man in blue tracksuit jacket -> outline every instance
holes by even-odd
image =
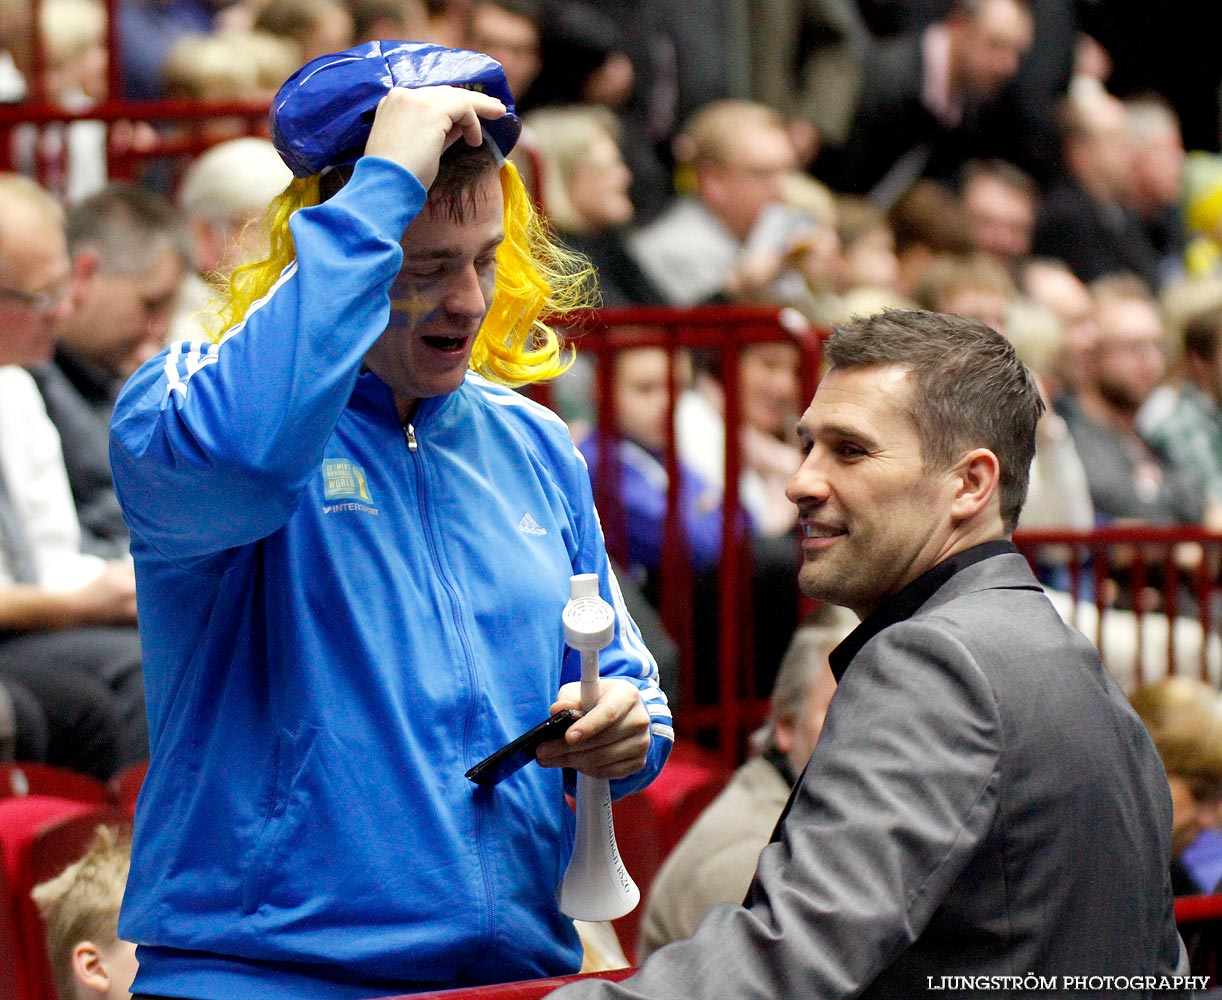
[[[119,400],[111,433],[116,486],[133,533],[151,734],[151,764],[137,812],[132,870],[120,933],[140,946],[136,994],[223,1000],[316,997],[355,998],[575,972],[581,945],[554,898],[570,853],[573,825],[560,766],[611,779],[615,795],[638,789],[658,774],[674,737],[653,661],[625,609],[608,562],[584,464],[557,417],[471,370],[507,281],[504,153],[518,131],[499,65],[487,59],[476,90],[430,84],[469,82],[452,49],[372,43],[310,64],[286,84],[273,107],[274,130],[300,195],[331,164],[356,161],[329,200],[291,213],[292,261],[217,344],[177,344],[138,370]],[[617,615],[614,643],[602,652],[600,704],[529,765],[494,787],[478,787],[464,778],[466,769],[559,707],[578,706],[579,660],[564,644],[560,617],[576,573],[594,573]],[[303,101],[353,93],[342,73],[376,76],[384,94],[371,127],[355,97],[315,129]],[[361,141],[346,158],[336,134],[354,121]]]

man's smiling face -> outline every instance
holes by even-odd
[[[805,458],[786,489],[790,499],[798,505],[803,561],[798,578],[804,594],[849,608],[864,618],[881,599],[897,591],[942,559],[951,528],[949,508],[954,491],[948,474],[925,469],[919,436],[906,407],[913,391],[907,369],[901,365],[829,371],[798,425]]]

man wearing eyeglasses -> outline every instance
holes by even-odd
[[[66,466],[82,534],[82,549],[105,558],[127,558],[131,538],[115,495],[109,460],[109,425],[116,397],[130,373],[163,348],[186,272],[185,231],[176,211],[159,195],[130,184],[112,184],[68,210],[66,232],[77,293],[73,309],[58,318],[53,362],[33,370],[49,415],[60,433]]]
[[[12,692],[18,717],[16,754],[22,759],[45,760],[104,778],[147,755],[147,736],[132,566],[81,553],[79,528],[63,462],[59,436],[46,413],[38,388],[24,367],[44,363],[53,353],[57,324],[72,312],[71,275],[61,212],[55,201],[34,182],[14,174],[0,174],[0,682]]]

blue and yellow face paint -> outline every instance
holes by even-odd
[[[516,387],[555,377],[566,371],[573,357],[549,322],[566,314],[590,308],[597,299],[590,262],[553,241],[511,161],[500,166],[499,177],[504,200],[504,240],[497,251],[494,290],[490,306],[473,345],[470,368],[496,383]],[[229,295],[220,312],[224,330],[240,323],[253,304],[272,288],[282,271],[296,258],[288,219],[298,210],[321,203],[319,175],[306,178],[295,178],[269,208],[264,222],[269,231],[270,254],[264,260],[235,269],[230,279]],[[430,309],[426,294],[413,304],[396,298],[395,308]]]

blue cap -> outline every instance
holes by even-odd
[[[394,87],[454,86],[482,92],[502,101],[508,112],[501,119],[480,121],[484,130],[503,156],[513,150],[522,128],[501,64],[479,52],[448,48],[430,43],[371,41],[345,51],[318,57],[297,70],[281,87],[272,103],[270,117],[272,140],[282,159],[298,178],[320,173],[326,167],[350,164],[362,155],[379,101]]]

